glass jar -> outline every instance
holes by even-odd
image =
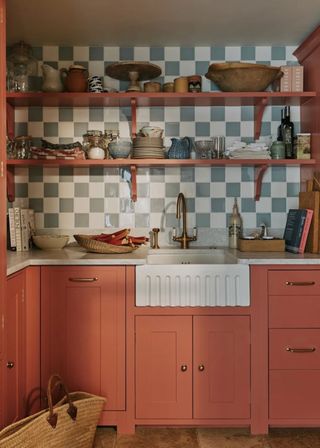
[[[8,51],[7,64],[7,70],[13,73],[13,81],[14,85],[13,90],[21,92],[25,92],[29,91],[29,76],[37,74],[37,61],[33,55],[32,47],[24,42],[20,41],[12,46]],[[11,90],[10,86],[7,90]]]
[[[285,146],[284,142],[280,141],[274,141],[271,146],[270,150],[272,159],[284,159],[285,157]]]
[[[106,152],[103,135],[102,131],[98,130],[88,130],[86,134],[83,135],[83,149],[86,153],[88,159],[88,155],[91,148],[99,148],[103,149],[104,153],[104,158],[106,158]]]
[[[29,159],[31,156],[30,150],[32,145],[32,137],[30,136],[19,136],[14,139],[13,148],[14,159]]]

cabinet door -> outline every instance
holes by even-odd
[[[41,355],[42,359],[42,387],[46,387],[49,376],[56,372],[62,375],[70,390],[81,390],[104,396],[106,396],[106,410],[125,410],[125,267],[79,267],[55,268],[42,268],[42,307],[41,311],[42,327],[41,333],[42,341]]]
[[[186,316],[136,316],[136,418],[152,419],[161,418],[192,418],[192,317]]]
[[[24,271],[9,278],[7,281],[5,325],[6,335],[6,358],[5,362],[6,366],[5,381],[5,424],[9,424],[22,418],[23,414],[23,407],[24,385],[25,372],[24,365],[25,361],[24,356],[25,351],[24,348],[24,299],[25,277]]]
[[[250,418],[250,331],[249,316],[195,316],[194,322],[194,418]]]

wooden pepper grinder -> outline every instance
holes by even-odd
[[[153,240],[152,249],[158,249],[160,248],[158,242],[158,234],[160,230],[159,228],[154,228],[152,229],[153,235]]]

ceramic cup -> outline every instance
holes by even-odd
[[[88,78],[88,88],[89,92],[92,92],[99,93],[103,92],[103,87],[101,79],[99,76],[93,76]]]

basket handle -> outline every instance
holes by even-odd
[[[58,385],[62,386],[62,387],[67,398],[67,402],[69,403],[69,408],[68,406],[67,412],[72,419],[72,420],[76,420],[77,414],[77,407],[73,403],[69,394],[69,392],[61,377],[57,374],[52,374],[49,379],[47,390],[47,395],[49,410],[49,415],[47,418],[48,423],[54,428],[56,427],[58,418],[58,414],[54,412],[54,408],[52,400],[52,394],[54,390]]]

